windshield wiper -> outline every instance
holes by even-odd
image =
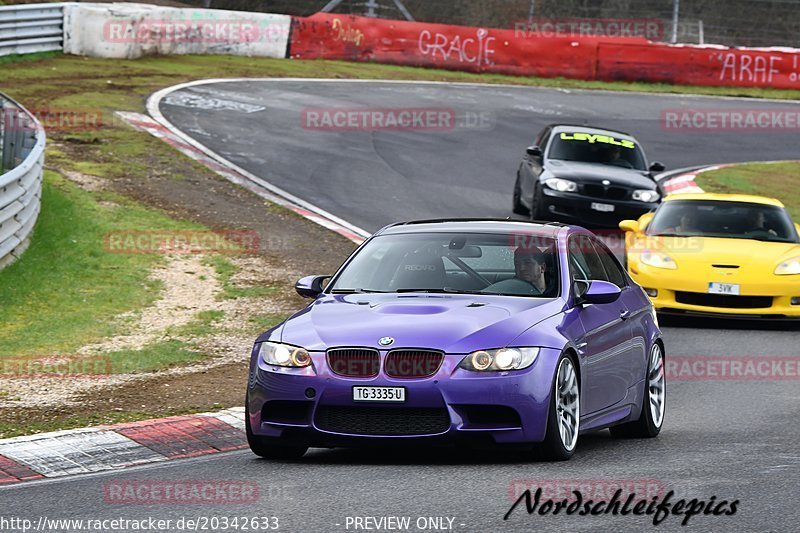
[[[488,294],[480,290],[458,289],[454,288],[446,287],[445,286],[444,291],[449,293],[464,294],[482,294],[480,295]]]
[[[684,233],[668,232],[664,232],[662,233],[648,234],[651,236],[658,236],[679,237],[684,237],[699,236],[702,234],[694,233]]]
[[[401,293],[419,292],[424,293],[436,293],[459,294],[487,294],[478,290],[459,289],[450,287],[445,287],[443,288],[432,288],[418,289],[404,288],[398,289],[394,292]]]
[[[762,242],[779,242],[788,243],[793,242],[789,238],[777,236],[752,236],[747,238],[755,240]]]
[[[393,292],[400,293],[409,293],[413,292],[430,293],[441,293],[450,292],[443,288],[399,288]]]
[[[366,289],[356,288],[343,288],[341,289],[336,289],[330,290],[331,294],[352,294],[373,293],[384,293],[387,291],[382,291]]]

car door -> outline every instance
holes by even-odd
[[[621,401],[627,393],[630,371],[626,367],[631,348],[631,328],[626,315],[628,311],[623,300],[619,299],[613,302],[604,304],[582,304],[579,309],[579,318],[582,328],[580,338],[576,339],[579,356],[582,360],[582,410],[587,415],[611,406]],[[587,234],[573,234],[568,241],[569,250],[570,276],[578,282],[573,284],[575,288],[586,287],[593,280],[610,281],[594,243],[594,238]]]
[[[520,167],[520,185],[521,197],[526,204],[530,202],[533,197],[535,185],[543,169],[544,154],[546,149],[546,145],[549,141],[551,128],[547,127],[537,137],[534,143],[542,149],[543,156],[539,158],[530,156],[526,153]]]
[[[650,306],[647,298],[637,286],[630,284],[622,266],[608,247],[598,239],[593,239],[593,243],[598,252],[610,282],[618,286],[621,290],[620,300],[628,313],[621,316],[627,321],[631,329],[631,348],[624,358],[625,363],[620,370],[624,375],[629,388],[635,386],[644,378],[647,364],[647,348],[646,344],[647,332],[646,320],[650,317]]]

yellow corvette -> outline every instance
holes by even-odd
[[[757,196],[729,194],[692,193],[669,195],[654,213],[648,213],[636,220],[624,220],[618,225],[625,232],[628,270],[635,281],[643,287],[659,312],[674,314],[701,314],[769,318],[800,318],[800,225],[794,223],[781,202],[775,199]]]

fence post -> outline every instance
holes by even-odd
[[[673,0],[672,28],[671,44],[677,43],[678,37],[679,14],[679,10],[680,0]]]
[[[16,136],[18,132],[18,127],[16,127],[16,113],[14,107],[6,104],[4,99],[2,108],[3,118],[2,153],[2,160],[1,164],[3,171],[10,170],[16,166],[15,161],[15,151],[14,147],[16,143]]]
[[[5,101],[0,95],[0,175],[4,173],[5,166],[4,163],[4,145],[5,117]]]

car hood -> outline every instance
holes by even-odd
[[[737,239],[710,237],[660,237],[648,236],[641,246],[660,250],[671,256],[680,266],[685,265],[697,266],[706,265],[726,265],[756,268],[767,268],[771,271],[781,262],[790,258],[800,255],[800,245],[796,243],[768,242],[749,239]]]
[[[479,295],[401,294],[355,294],[351,295],[323,295],[308,307],[287,320],[280,333],[280,341],[304,347],[310,351],[323,351],[331,347],[356,346],[389,349],[379,345],[378,340],[384,337],[392,337],[394,341],[390,348],[414,347],[435,349],[454,354],[468,353],[475,350],[505,347],[533,325],[564,310],[564,302],[560,299]]]
[[[656,182],[650,178],[647,172],[607,165],[572,161],[548,160],[546,167],[547,171],[555,177],[572,180],[581,183],[600,183],[604,180],[609,180],[615,185],[627,187],[654,190],[656,189]]]

